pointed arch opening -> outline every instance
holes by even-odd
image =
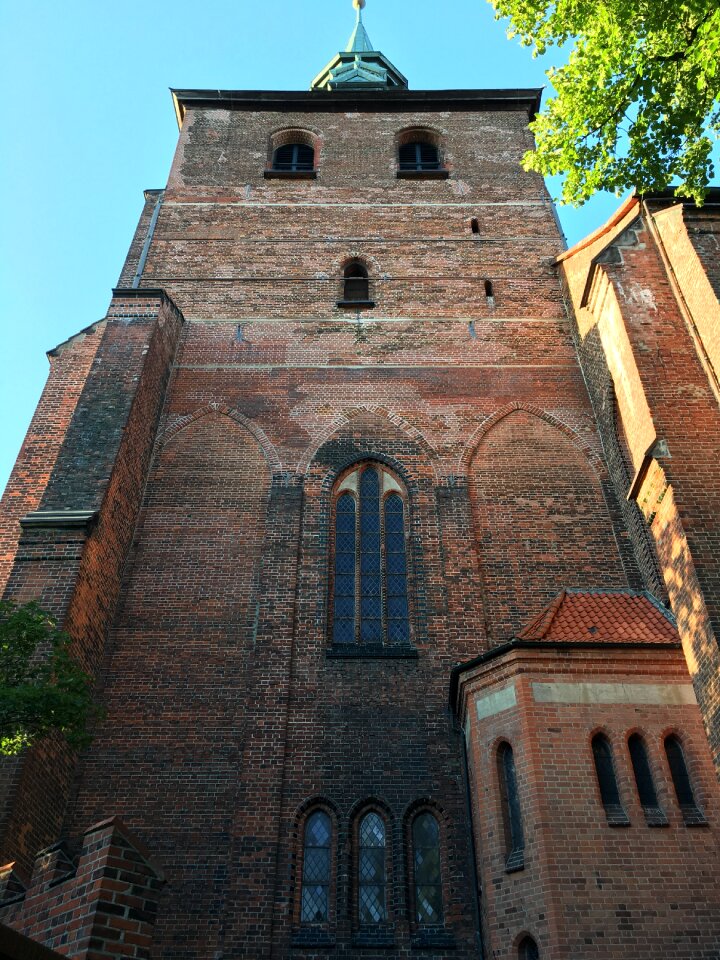
[[[629,826],[630,822],[622,804],[616,774],[612,748],[605,734],[599,733],[593,737],[591,744],[599,792],[609,826]]]

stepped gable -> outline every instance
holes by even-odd
[[[542,640],[550,642],[667,643],[676,644],[680,642],[674,618],[646,591],[562,590],[516,637],[520,640]]]

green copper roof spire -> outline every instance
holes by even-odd
[[[365,0],[353,0],[353,5],[357,11],[356,24],[354,30],[346,47],[344,52],[373,52],[372,44],[362,22],[362,10],[365,5]]]
[[[407,80],[380,52],[374,50],[362,20],[362,10],[365,6],[365,0],[352,0],[357,13],[355,27],[345,50],[336,55],[311,84],[311,89],[373,89],[408,88]]]

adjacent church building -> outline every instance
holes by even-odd
[[[351,40],[306,91],[173,90],[180,137],[165,189],[149,191],[107,314],[49,352],[50,376],[1,504],[0,593],[19,602],[37,598],[68,630],[103,708],[88,749],[75,756],[58,735],[0,765],[0,958],[40,960],[352,960],[720,960],[720,189],[699,209],[665,194],[629,198],[605,226],[567,251],[543,178],[520,167],[542,91],[534,89],[417,90],[369,40],[359,1]]]

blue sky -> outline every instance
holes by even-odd
[[[0,83],[4,92],[4,141],[0,156],[0,325],[3,347],[0,357],[0,400],[3,412],[0,433],[0,490],[4,487],[47,376],[45,351],[105,314],[141,209],[143,188],[164,187],[178,134],[168,88],[306,89],[317,72],[347,40],[355,20],[350,0],[318,0],[303,4],[286,0],[207,0],[202,6],[187,0],[98,4],[96,0],[27,0],[23,3],[0,3]],[[479,88],[542,86],[547,65],[507,38],[486,0],[456,0],[452,4],[425,0],[368,0],[364,20],[372,42],[408,77],[411,88]],[[620,202],[615,197],[597,197],[582,209],[560,208],[561,220],[570,244],[603,222]]]

